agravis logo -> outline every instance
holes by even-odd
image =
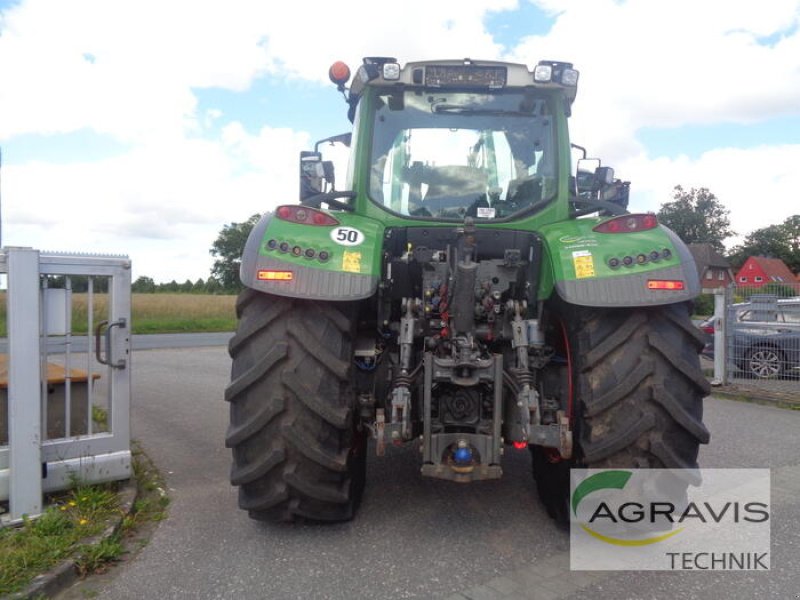
[[[576,518],[578,507],[583,499],[594,492],[606,489],[624,489],[631,477],[632,471],[605,471],[591,476],[583,481],[572,493],[571,507]],[[593,537],[606,543],[621,546],[643,546],[657,543],[667,539],[681,532],[683,528],[672,531],[662,535],[636,539],[624,539],[602,534],[583,523],[580,523],[581,528]],[[616,522],[614,515],[606,503],[602,502],[593,513],[589,520],[590,524],[600,518],[609,517]],[[626,518],[620,514],[621,520],[631,522]]]
[[[768,469],[609,469],[601,470],[571,469],[570,519],[571,568],[582,570],[761,570],[770,569],[770,478]]]

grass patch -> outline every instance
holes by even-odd
[[[91,412],[92,412],[93,430],[95,432],[108,432],[108,413],[107,409],[96,405],[92,405]]]
[[[121,514],[117,484],[93,485],[79,485],[71,491],[47,497],[47,508],[42,516],[34,520],[26,519],[20,527],[0,529],[0,597],[24,589],[34,578],[67,559],[72,558],[81,577],[106,571],[114,564],[145,545],[156,524],[165,518],[170,501],[162,477],[135,441],[132,445],[133,469],[137,485],[137,498],[130,512],[123,517],[121,525],[115,533],[95,544],[87,544],[88,540],[104,531]]]
[[[132,294],[132,331],[136,334],[159,333],[216,332],[233,331],[236,327],[235,304],[236,297],[231,295],[174,294],[157,293],[159,294]],[[89,310],[87,293],[73,293],[71,317],[72,321],[72,334],[87,335]],[[93,327],[103,320],[108,319],[108,295],[103,293],[94,293],[92,302]],[[0,292],[0,337],[7,336],[6,317],[6,292]]]
[[[132,324],[134,333],[169,333],[232,331],[236,328],[235,303],[236,297],[231,295],[159,294],[132,294]]]
[[[166,485],[161,475],[147,456],[135,442],[132,449],[133,455],[133,468],[137,483],[138,494],[131,513],[123,519],[122,529],[123,533],[134,533],[138,526],[148,523],[156,523],[166,518],[170,499],[166,492]]]
[[[89,544],[80,546],[78,550],[78,556],[76,561],[76,565],[79,575],[82,577],[92,573],[102,572],[108,569],[110,565],[118,561],[124,552],[124,548],[119,535],[113,535],[108,538],[104,539],[98,544]]]
[[[48,498],[48,506],[43,515],[35,520],[25,519],[20,527],[0,529],[0,595],[22,590],[36,576],[48,570],[68,557],[78,554],[78,563],[87,566],[97,564],[97,555],[83,559],[84,553],[90,552],[82,544],[85,540],[102,532],[119,513],[118,499],[116,489],[114,485],[94,486],[81,485],[68,492]],[[111,560],[113,547],[107,544],[103,552],[107,560]],[[119,552],[113,558],[119,557]]]

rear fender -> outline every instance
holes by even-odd
[[[542,227],[540,232],[543,236],[549,262],[543,269],[549,270],[557,293],[566,302],[578,305],[600,307],[626,307],[671,304],[693,299],[700,293],[700,284],[694,259],[686,246],[674,232],[661,224],[656,229],[627,233],[599,233],[591,229],[604,219],[577,219]],[[683,289],[650,289],[649,281],[682,282]],[[631,257],[632,265],[623,264],[626,257]],[[621,262],[615,268],[613,258]]]
[[[253,229],[246,243],[240,267],[240,279],[246,287],[276,295],[321,300],[357,300],[372,296],[376,291],[380,275],[380,260],[383,229],[376,221],[347,213],[329,213],[339,221],[339,225],[323,226],[299,224],[277,218],[274,213],[266,213]]]

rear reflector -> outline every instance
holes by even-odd
[[[513,447],[518,450],[522,450],[528,447],[528,443],[524,441],[514,441],[513,443]]]
[[[648,280],[647,287],[651,290],[664,290],[679,291],[685,289],[685,285],[684,281],[678,280]]]
[[[259,270],[257,274],[258,280],[275,281],[293,281],[293,271],[260,270]]]

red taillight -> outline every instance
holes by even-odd
[[[708,325],[701,327],[701,329],[704,333],[713,335],[715,333],[714,326],[712,325]]]
[[[283,205],[276,208],[275,215],[280,219],[300,224],[323,226],[331,226],[338,225],[339,221],[327,213],[309,207],[293,205]]]
[[[684,281],[678,280],[648,280],[647,287],[651,290],[662,290],[679,291],[685,289],[685,285]]]
[[[616,217],[602,223],[594,227],[593,231],[601,233],[625,233],[648,230],[655,228],[658,224],[656,216],[652,214],[630,214]]]
[[[258,280],[267,281],[293,281],[293,271],[263,270],[259,270],[257,273]]]
[[[528,445],[528,443],[524,441],[514,441],[513,443],[513,447],[518,450],[520,450],[525,449]]]

